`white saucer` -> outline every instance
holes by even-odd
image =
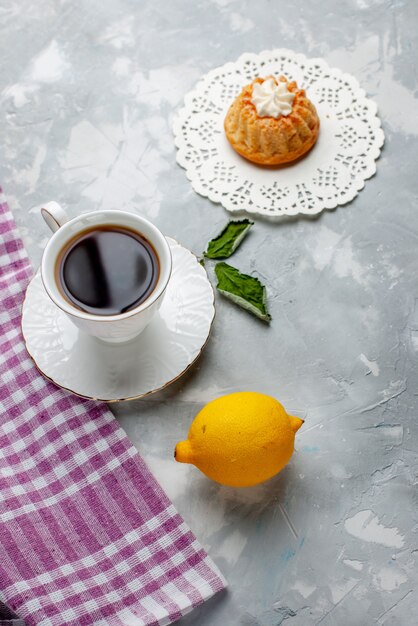
[[[173,259],[173,271],[160,312],[140,336],[128,343],[122,344],[109,344],[80,332],[62,311],[52,303],[44,289],[39,271],[28,285],[22,312],[22,330],[28,352],[41,372],[55,384],[85,398],[113,402],[139,398],[163,388],[180,377],[199,356],[208,339],[215,312],[213,290],[205,270],[194,255],[175,241],[168,237]]]

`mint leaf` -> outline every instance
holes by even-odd
[[[246,235],[254,222],[248,219],[230,221],[227,225],[226,225],[219,235],[210,241],[208,245],[207,250],[204,254],[207,258],[216,259],[227,258],[232,255]]]
[[[218,281],[216,286],[220,293],[248,311],[265,321],[268,322],[272,319],[267,310],[266,299],[266,290],[264,286],[257,278],[241,273],[235,268],[224,262],[216,263],[215,271]]]

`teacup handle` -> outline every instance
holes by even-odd
[[[69,220],[69,217],[64,209],[55,201],[52,201],[45,204],[41,209],[41,213],[44,220],[52,232],[56,232],[59,228]]]

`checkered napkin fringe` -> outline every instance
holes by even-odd
[[[0,191],[0,550],[0,598],[29,626],[130,626],[170,624],[224,587],[225,581],[168,499],[105,405],[79,399],[48,382],[40,375],[26,352],[20,329],[20,317],[24,292],[33,271],[9,210]]]

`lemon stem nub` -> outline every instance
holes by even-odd
[[[304,422],[304,420],[298,417],[289,415],[290,422],[292,430],[296,433],[302,425]]]
[[[174,457],[176,461],[183,463],[192,463],[192,452],[191,445],[189,440],[178,442],[175,448]]]

